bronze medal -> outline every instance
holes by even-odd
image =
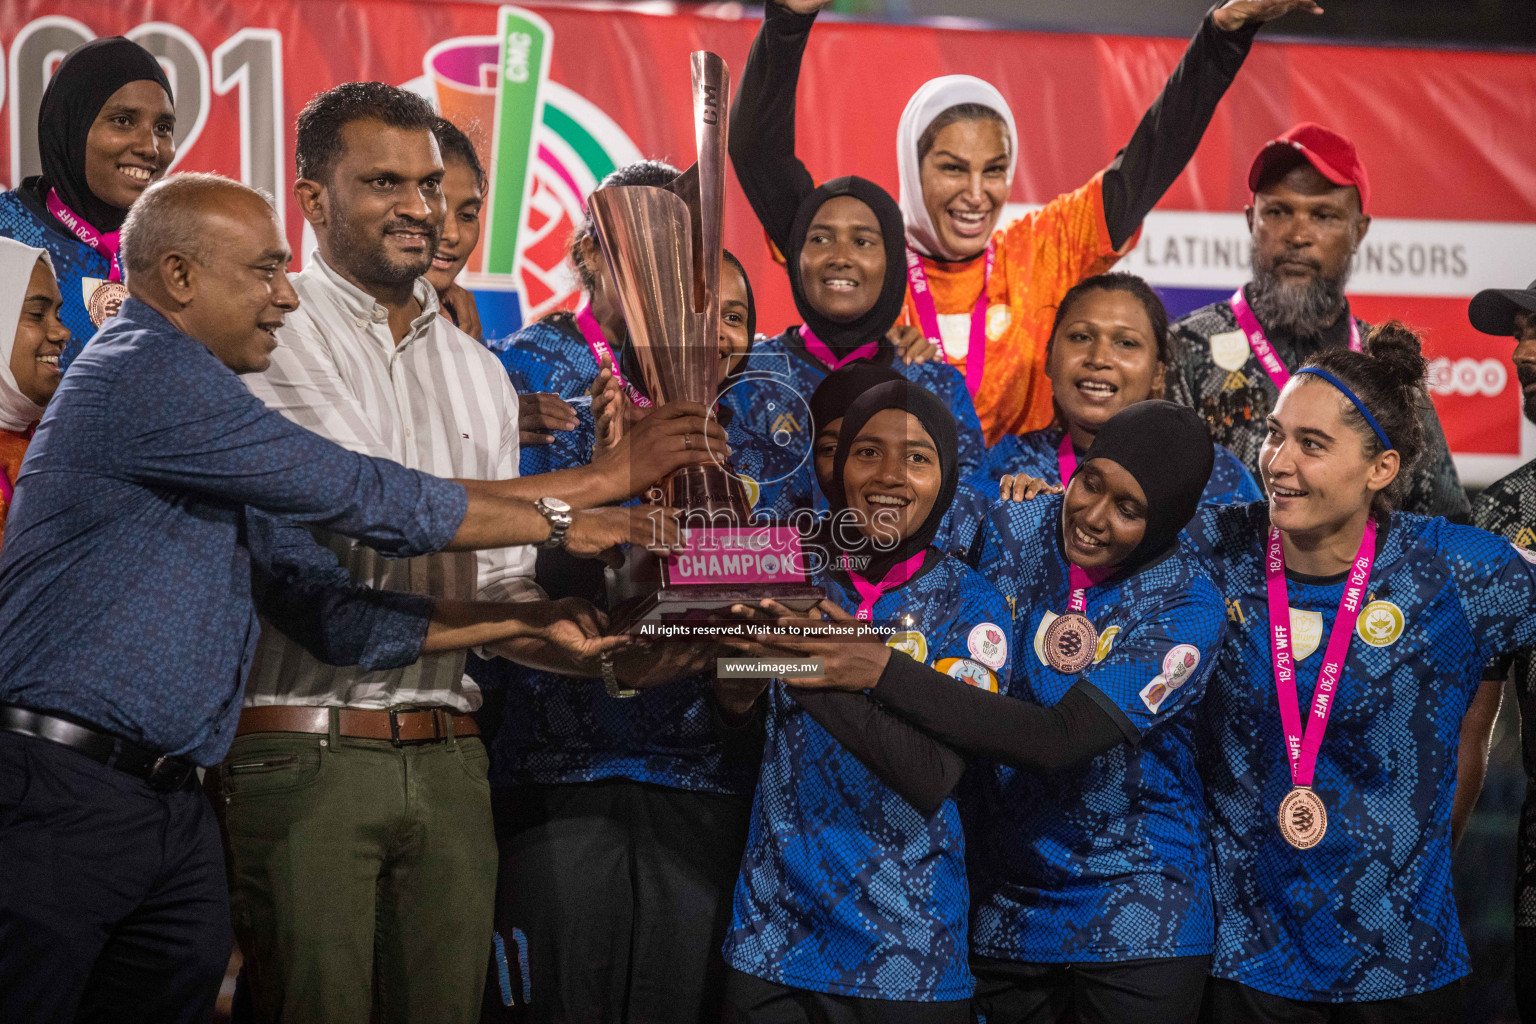
[[[99,327],[108,319],[117,315],[124,300],[129,294],[126,285],[117,281],[104,281],[92,291],[88,304],[88,313],[94,325]]]
[[[1075,674],[1088,666],[1092,661],[1097,648],[1098,636],[1097,630],[1087,616],[1077,612],[1069,612],[1054,619],[1047,629],[1042,642],[1042,647],[1048,664],[1056,671],[1066,674]]]
[[[1296,787],[1285,796],[1279,805],[1278,825],[1282,835],[1289,844],[1298,849],[1305,850],[1317,845],[1325,836],[1327,828],[1327,813],[1324,804],[1310,787]]]

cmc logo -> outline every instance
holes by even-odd
[[[1430,361],[1428,372],[1428,385],[1431,392],[1437,395],[1450,395],[1496,397],[1504,391],[1508,378],[1508,370],[1501,360],[1463,358],[1453,361],[1443,356]]]

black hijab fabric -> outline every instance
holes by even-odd
[[[858,397],[846,410],[840,430],[827,497],[834,516],[848,506],[843,488],[843,473],[853,442],[870,419],[886,409],[900,409],[915,416],[932,439],[937,449],[941,474],[940,490],[927,517],[895,550],[875,553],[868,569],[860,574],[869,579],[881,579],[892,566],[908,559],[929,547],[953,501],[958,484],[958,431],[953,415],[946,405],[930,391],[903,378],[875,386]],[[837,529],[827,531],[830,552],[836,554]]]
[[[791,230],[789,250],[785,254],[791,288],[797,311],[816,336],[834,351],[845,354],[865,343],[883,337],[900,315],[907,285],[905,269],[905,229],[899,207],[889,193],[873,182],[856,176],[846,176],[833,179],[809,193],[800,204]],[[815,215],[828,200],[848,195],[863,202],[873,211],[882,232],[886,261],[885,278],[881,292],[874,305],[864,315],[849,323],[837,323],[814,309],[806,298],[800,276],[800,254]]]
[[[1096,458],[1116,462],[1134,477],[1147,497],[1147,522],[1145,536],[1116,572],[1117,578],[1160,558],[1178,544],[1178,536],[1195,514],[1214,465],[1214,448],[1203,419],[1192,409],[1165,401],[1151,400],[1133,404],[1110,419],[1100,430],[1080,462],[1078,471]]]
[[[851,405],[866,392],[879,385],[904,379],[901,374],[892,368],[861,360],[849,364],[828,374],[813,392],[809,405],[813,438],[828,424],[843,417]]]
[[[38,132],[43,178],[43,197],[49,187],[57,191],[62,201],[101,233],[117,231],[128,213],[94,196],[85,178],[85,157],[88,132],[103,106],[117,90],[130,83],[143,80],[156,81],[174,102],[168,79],[156,59],[142,47],[121,36],[99,38],[76,48],[65,57],[44,91],[39,110]]]

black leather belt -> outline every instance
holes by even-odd
[[[158,792],[174,792],[195,782],[196,764],[151,750],[106,732],[57,716],[11,705],[0,705],[0,729],[53,742],[73,749],[104,765],[117,769],[144,780]]]

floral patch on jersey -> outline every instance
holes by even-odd
[[[968,650],[975,660],[990,669],[996,670],[1001,669],[1007,658],[1007,642],[1005,633],[1001,627],[991,622],[982,622],[970,631],[967,642]]]
[[[1246,335],[1240,330],[1212,335],[1209,340],[1212,361],[1220,368],[1229,371],[1238,371],[1246,363],[1251,351]]]
[[[1536,551],[1517,543],[1511,545],[1517,554],[1526,561],[1530,563],[1536,564]],[[1521,531],[1524,533],[1529,531]]]
[[[1164,656],[1162,677],[1170,690],[1178,689],[1188,680],[1200,662],[1200,652],[1195,646],[1187,644],[1178,644]]]
[[[1292,654],[1296,662],[1302,661],[1316,651],[1321,641],[1322,636],[1323,618],[1320,612],[1294,608],[1290,608],[1290,615]]]
[[[1157,713],[1161,705],[1175,689],[1164,676],[1160,675],[1153,678],[1140,692],[1139,697],[1151,713]]]
[[[997,677],[986,667],[968,658],[947,658],[938,660],[934,667],[952,678],[964,681],[975,687],[997,693],[1000,689]]]
[[[1116,638],[1121,631],[1121,627],[1117,625],[1109,625],[1100,635],[1093,661],[1096,664],[1102,661],[1109,656]]]
[[[928,646],[925,636],[918,630],[906,630],[895,633],[886,642],[886,646],[904,653],[920,664],[926,664],[928,657]]]
[[[1395,642],[1403,633],[1405,626],[1404,612],[1395,604],[1385,600],[1377,600],[1369,603],[1361,610],[1357,624],[1357,634],[1368,644],[1375,647],[1385,647]]]

